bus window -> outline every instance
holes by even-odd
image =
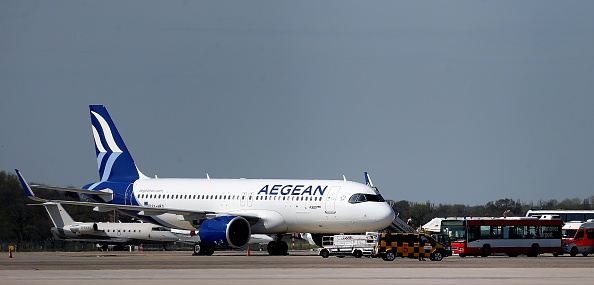
[[[583,214],[567,214],[567,218],[566,216],[567,221],[585,221],[584,218],[585,215]]]
[[[480,226],[480,239],[489,239],[491,237],[490,226]]]
[[[575,230],[569,229],[567,230],[562,230],[562,237],[565,238],[574,238],[577,231]]]
[[[493,226],[491,229],[491,238],[502,238],[502,230],[501,226]]]

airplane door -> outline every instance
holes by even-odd
[[[241,195],[240,200],[240,206],[244,207],[245,205],[247,193],[245,192],[244,191]]]
[[[335,186],[331,187],[325,201],[325,212],[328,214],[334,214],[336,213],[335,206],[336,199],[338,195],[340,188],[340,186]]]
[[[253,194],[255,193],[251,192],[250,192],[248,196],[247,204],[249,208],[250,207],[251,207],[253,203],[253,199],[254,195]]]

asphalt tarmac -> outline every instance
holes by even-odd
[[[393,263],[376,258],[332,257],[325,259],[310,251],[291,251],[289,256],[270,256],[264,252],[252,251],[249,257],[245,252],[217,252],[212,256],[192,256],[190,252],[84,252],[80,253],[64,252],[14,252],[12,258],[0,257],[0,284],[82,284],[89,285],[140,284],[144,285],[157,284],[298,284],[322,282],[336,284],[359,284],[363,283],[378,284],[424,284],[435,282],[442,284],[535,284],[590,284],[594,273],[594,256],[584,257],[541,255],[537,258],[494,256],[485,258],[477,257],[448,257],[439,262],[397,258]]]

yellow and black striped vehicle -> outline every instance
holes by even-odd
[[[386,261],[392,261],[397,257],[419,258],[420,259],[429,258],[434,261],[441,261],[448,253],[444,245],[438,242],[430,236],[425,234],[411,233],[381,233],[378,238],[375,250],[375,256],[381,257]]]

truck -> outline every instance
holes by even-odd
[[[364,234],[342,234],[322,237],[322,248],[318,254],[324,258],[328,258],[330,256],[336,256],[340,258],[347,256],[353,256],[356,258],[360,258],[364,256],[369,257],[373,257],[378,234],[377,232],[368,232]]]
[[[444,257],[449,255],[449,253],[445,246],[426,234],[422,233],[383,233],[378,236],[375,255],[386,261],[394,261],[396,257],[409,258],[418,258],[423,261],[426,256],[433,261],[441,261]]]

